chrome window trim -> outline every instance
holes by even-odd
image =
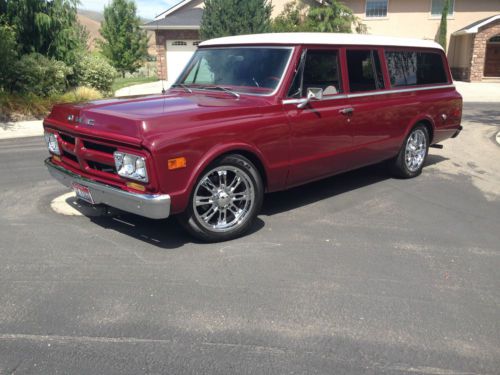
[[[354,98],[363,97],[384,95],[388,95],[392,94],[412,92],[432,90],[450,88],[455,88],[455,84],[450,84],[446,85],[442,85],[429,87],[423,87],[400,89],[392,89],[380,91],[373,92],[344,94],[340,95],[325,97],[319,101],[324,101],[333,100]],[[282,101],[282,104],[298,104],[302,102],[305,98],[301,98],[299,99],[286,99]]]
[[[184,69],[176,80],[174,84],[178,84],[184,76],[187,69],[191,64],[194,59],[195,55],[198,50],[219,49],[229,49],[244,48],[261,49],[265,48],[274,49],[286,49],[290,50],[288,60],[281,75],[281,78],[276,87],[274,91],[268,94],[262,94],[242,92],[237,90],[230,90],[242,95],[246,95],[264,97],[270,97],[275,95],[280,89],[282,85],[289,68],[296,46],[278,46],[262,45],[260,46],[231,46],[223,47],[225,46],[209,47],[200,47],[194,52],[192,57],[186,65]],[[205,90],[194,87],[190,87],[193,90],[208,91],[210,90]]]

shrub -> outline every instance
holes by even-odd
[[[75,83],[81,86],[85,86],[92,87],[104,93],[110,92],[113,81],[117,74],[116,70],[111,66],[105,58],[99,55],[85,55],[75,64],[75,75],[74,77]]]
[[[99,99],[103,97],[101,93],[97,89],[90,87],[80,86],[68,92],[61,96],[60,101],[63,102],[81,102]]]
[[[57,102],[57,97],[42,97],[32,94],[13,94],[4,92],[0,92],[0,121],[19,121],[37,118],[42,118],[48,114],[54,102]]]
[[[48,58],[38,53],[30,53],[32,54],[23,55],[20,60],[16,63],[14,70],[16,79],[13,84],[13,91],[23,94],[29,93],[45,97],[61,94],[67,89],[68,76],[72,73],[72,69],[64,64],[63,62]]]

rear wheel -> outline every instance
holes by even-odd
[[[427,128],[421,124],[417,124],[410,132],[406,138],[398,155],[393,163],[393,172],[398,176],[404,178],[410,178],[418,176],[422,171],[429,149],[429,136]]]
[[[263,197],[263,185],[261,176],[255,166],[247,159],[240,155],[228,155],[217,161],[206,170],[198,180],[192,193],[189,205],[185,213],[180,216],[181,223],[194,237],[207,242],[216,242],[229,240],[240,236],[249,230],[262,205]]]

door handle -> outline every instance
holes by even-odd
[[[345,108],[339,111],[340,114],[346,115],[350,115],[354,112],[354,108],[350,107],[352,108]]]

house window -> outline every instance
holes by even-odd
[[[193,44],[193,46],[197,46],[202,42],[200,41],[195,41],[191,44]]]
[[[446,0],[432,0],[431,3],[431,15],[434,16],[441,16],[445,3]],[[455,0],[448,0],[449,2],[448,15],[453,15],[454,13],[454,4]]]
[[[366,17],[385,17],[387,16],[388,6],[388,0],[382,1],[384,0],[367,0],[366,3]]]
[[[491,38],[490,38],[488,42],[491,43],[500,43],[500,35],[496,35],[498,36],[495,36]]]
[[[172,41],[172,46],[187,46],[187,43],[184,41],[174,41],[173,43]]]

